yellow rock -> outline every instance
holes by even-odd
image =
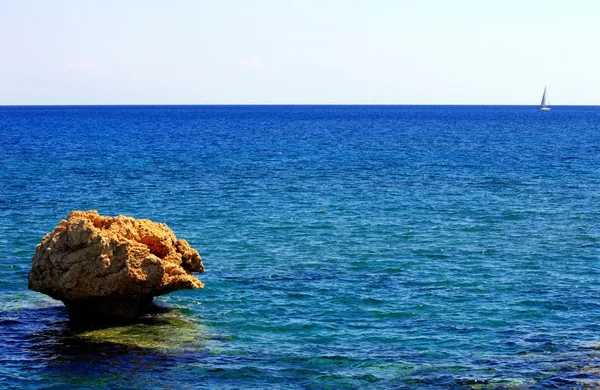
[[[194,272],[205,272],[200,255],[184,240],[179,240],[166,224],[123,216],[111,217],[102,216],[96,211],[72,211],[66,219],[61,221],[54,231],[46,235],[36,249],[29,275],[29,288],[64,302],[72,318],[101,317],[135,318],[142,314],[154,297],[178,290],[205,287],[195,276]]]

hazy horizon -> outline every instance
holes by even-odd
[[[316,106],[375,106],[413,106],[418,107],[422,106],[429,107],[433,106],[464,107],[538,107],[539,104],[439,104],[421,104],[367,103],[272,103],[191,103],[187,104],[169,103],[158,104],[152,103],[127,103],[121,104],[118,103],[114,104],[0,104],[0,107],[120,107],[167,106],[180,107],[189,106],[193,107],[230,106]],[[565,104],[561,105],[552,105],[552,107],[600,107],[600,105],[594,104]]]
[[[538,105],[546,85],[552,105],[599,105],[594,93],[600,86],[600,53],[595,48],[600,26],[596,21],[600,4],[589,0],[569,2],[529,0],[486,4],[467,0],[447,2],[441,0],[407,1],[376,0],[368,1],[311,0],[295,2],[225,0],[217,3],[206,1],[86,1],[62,0],[50,2],[31,0],[13,2],[0,0],[0,28],[3,59],[0,63],[0,105],[338,105]]]

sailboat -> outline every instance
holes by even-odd
[[[546,87],[545,86],[541,103],[538,108],[538,110],[545,111],[550,111],[551,109],[551,107],[550,107],[547,95]]]

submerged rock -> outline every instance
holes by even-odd
[[[88,343],[99,344],[107,343],[129,348],[160,351],[167,353],[173,353],[191,351],[197,352],[206,347],[204,341],[208,337],[204,329],[198,324],[177,316],[169,315],[165,315],[157,317],[144,318],[134,323],[88,329],[81,331],[75,331],[74,336],[81,341]]]
[[[100,216],[97,211],[73,211],[51,233],[47,234],[36,248],[29,277],[28,287],[62,301],[68,310],[70,318],[76,320],[107,319],[134,319],[145,313],[154,297],[178,290],[201,288],[205,286],[192,273],[205,271],[200,255],[184,240],[178,240],[167,225],[144,219],[136,219],[124,216],[110,217]]]

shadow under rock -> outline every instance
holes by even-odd
[[[121,370],[125,367],[133,367],[178,364],[183,360],[200,360],[207,354],[201,325],[177,315],[176,309],[155,305],[149,313],[135,321],[104,323],[95,324],[69,321],[66,307],[59,305],[38,308],[26,308],[8,311],[0,311],[0,339],[5,340],[2,348],[5,354],[15,360],[30,361],[32,368],[68,371],[91,370],[95,372]]]

